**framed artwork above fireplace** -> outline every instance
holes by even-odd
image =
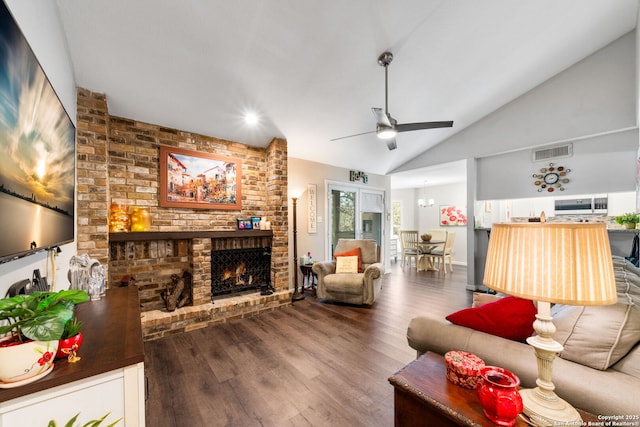
[[[242,163],[240,159],[222,156],[216,154],[193,151],[177,148],[160,146],[160,197],[159,204],[163,207],[172,207],[202,209],[214,209],[241,210],[241,181]]]

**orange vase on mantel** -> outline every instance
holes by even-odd
[[[130,231],[130,218],[128,212],[129,208],[128,205],[118,204],[112,204],[110,208],[109,227],[110,232],[126,232]]]
[[[134,207],[131,216],[131,232],[138,232],[149,231],[151,227],[151,216],[148,207]]]

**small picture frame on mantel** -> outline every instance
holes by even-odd
[[[259,230],[260,228],[261,217],[251,217],[252,228],[255,230]]]
[[[251,230],[252,228],[252,222],[251,218],[238,218],[237,221],[237,226],[238,230]]]

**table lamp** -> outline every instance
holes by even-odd
[[[549,303],[573,305],[604,305],[616,303],[617,298],[613,266],[606,225],[602,223],[514,223],[494,224],[491,231],[483,283],[490,289],[517,297],[537,301],[538,311],[533,326],[536,334],[526,340],[534,348],[538,366],[537,388],[520,390],[524,406],[524,412],[535,425],[547,426],[560,425],[579,425],[581,419],[576,409],[555,394],[552,379],[552,366],[555,355],[563,350],[563,346],[552,338],[556,330],[552,320]]]

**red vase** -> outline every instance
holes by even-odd
[[[504,426],[514,426],[517,416],[523,411],[523,403],[518,388],[520,381],[516,375],[505,369],[493,366],[486,366],[480,370],[480,376],[476,390],[485,414],[490,420],[499,425]]]
[[[72,337],[65,339],[59,341],[58,349],[56,355],[56,359],[67,358],[70,352],[74,351],[77,353],[82,343],[83,338],[82,333],[78,333],[78,334]],[[74,349],[74,345],[76,346]]]

